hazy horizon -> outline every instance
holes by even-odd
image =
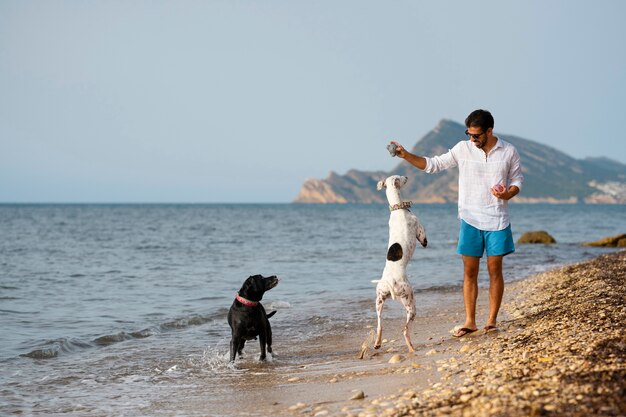
[[[494,113],[496,133],[522,137],[557,149],[574,158],[605,157],[626,164],[626,141],[620,140],[619,127],[625,116],[626,78],[625,24],[626,3],[618,0],[504,3],[496,0],[433,2],[402,1],[385,3],[371,1],[311,2],[278,0],[267,3],[236,1],[127,2],[123,1],[41,1],[15,2],[0,0],[0,203],[289,203],[307,178],[325,178],[331,170],[343,175],[348,169],[390,171],[399,161],[389,156],[384,146],[392,139],[411,147],[444,118],[461,123],[473,109],[484,108]]]

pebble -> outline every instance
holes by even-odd
[[[415,391],[411,390],[407,390],[402,394],[402,398],[411,399],[416,397],[417,395]]]
[[[399,363],[405,360],[405,357],[399,354],[395,354],[389,359],[388,363],[392,363],[391,364],[395,363]]]
[[[350,400],[357,400],[364,399],[365,397],[365,395],[363,391],[361,390],[356,390],[352,391],[355,392],[350,398]]]
[[[288,410],[291,411],[296,411],[301,409],[307,406],[305,405],[307,404],[300,402],[296,404],[289,407]]]
[[[465,353],[469,351],[470,349],[470,345],[468,344],[466,344],[462,346],[459,350],[460,353]]]
[[[459,397],[459,400],[464,403],[468,401],[472,398],[472,396],[468,394],[464,394]]]

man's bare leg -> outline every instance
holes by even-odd
[[[490,278],[489,297],[490,302],[489,305],[489,317],[485,326],[496,326],[498,313],[502,303],[504,288],[504,283],[502,269],[502,264],[503,256],[491,256],[487,258],[488,268]]]
[[[476,329],[476,307],[478,292],[478,282],[477,284],[478,277],[480,257],[463,256],[464,270],[464,276],[463,289],[465,312],[465,322],[463,326],[465,328],[472,329]]]

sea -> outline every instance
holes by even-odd
[[[332,361],[332,349],[312,349],[328,336],[375,324],[373,280],[380,278],[384,266],[388,237],[389,208],[382,204],[301,205],[284,204],[0,204],[0,415],[46,415],[81,416],[238,415],[236,403],[229,412],[231,397],[253,375],[291,372],[315,362]],[[550,245],[517,245],[515,252],[504,259],[505,282],[511,282],[550,269],[588,259],[617,249],[588,247],[579,244],[626,232],[626,209],[619,205],[510,204],[514,239],[527,231],[546,230],[558,243]],[[455,253],[459,226],[456,204],[419,205],[411,207],[427,230],[428,248],[418,247],[407,270],[416,295],[418,315],[437,305],[443,293],[460,292],[463,272],[460,256]],[[278,275],[281,283],[266,294],[262,302],[268,312],[278,310],[271,319],[275,354],[268,362],[259,362],[258,342],[248,341],[246,356],[233,366],[228,363],[230,332],[226,317],[235,295],[248,275]],[[478,281],[483,288],[489,283],[484,259]],[[397,302],[388,313],[401,318],[403,311]]]

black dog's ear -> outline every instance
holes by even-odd
[[[247,292],[249,288],[253,288],[255,287],[257,282],[262,278],[260,275],[252,275],[254,276],[249,276],[244,282],[242,286],[240,291]],[[242,295],[243,297],[243,294],[239,294]]]
[[[259,283],[261,283],[263,279],[263,275],[253,275],[248,277],[245,284],[247,287],[255,289],[258,287]]]

